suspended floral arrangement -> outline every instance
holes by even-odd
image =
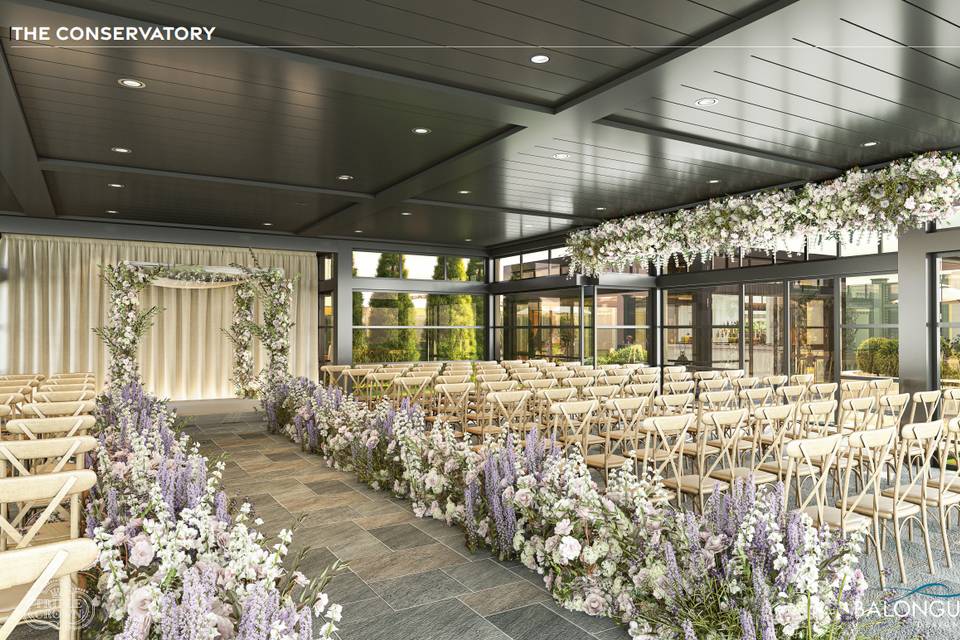
[[[680,257],[689,265],[697,258],[708,261],[715,256],[748,249],[767,252],[790,251],[790,241],[799,237],[818,242],[830,239],[846,244],[914,228],[950,217],[960,205],[960,156],[950,153],[930,152],[912,158],[895,161],[881,169],[870,171],[855,168],[830,181],[742,196],[736,195],[712,200],[691,209],[682,209],[664,214],[646,214],[608,221],[596,227],[572,233],[567,242],[571,273],[595,275],[605,271],[621,270],[630,265],[652,263],[659,271],[673,257]]]

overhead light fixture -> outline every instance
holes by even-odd
[[[721,182],[719,179],[711,179],[707,181],[709,185],[710,184],[717,184]]]
[[[695,101],[696,105],[706,107],[715,105],[719,103],[719,99],[714,97],[703,97]]]
[[[548,63],[550,59],[548,55],[542,54],[536,54],[529,59],[535,64],[543,64]]]
[[[349,181],[354,179],[354,176],[347,174],[342,174],[337,176],[337,179],[341,181]]]
[[[263,222],[262,225],[266,227],[274,226],[273,225],[273,223],[271,222]]]
[[[110,214],[117,214],[118,212],[117,210],[109,209],[105,211],[105,213]]]
[[[600,206],[595,208],[596,211],[605,211],[606,209],[606,207]]]
[[[364,232],[360,229],[356,229],[355,228],[354,233],[360,234]]]
[[[555,159],[561,160],[566,159],[570,157],[570,153],[556,153],[551,156]]]
[[[106,187],[119,189],[124,187],[124,185],[120,183],[108,183]]]
[[[404,211],[400,212],[401,217],[402,216],[411,216],[412,214],[411,212],[407,211]]]
[[[464,242],[472,242],[472,238],[465,238]]]
[[[126,88],[140,89],[145,87],[146,83],[142,81],[136,79],[128,78],[118,78],[118,84],[123,87]]]
[[[862,147],[872,147],[877,145],[879,143],[876,141],[868,141],[861,144]]]
[[[426,135],[430,133],[431,133],[431,129],[424,127],[417,127],[412,129],[412,133],[419,135]]]
[[[132,153],[132,150],[128,148],[115,146],[116,147],[111,147],[111,151],[122,154],[127,154]]]
[[[471,191],[469,190],[460,190],[459,189],[458,194],[463,195],[467,195],[471,193]]]

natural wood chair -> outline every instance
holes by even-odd
[[[736,480],[750,480],[757,485],[775,482],[779,478],[776,474],[759,469],[751,464],[744,464],[744,452],[752,453],[754,440],[748,424],[749,412],[745,409],[734,409],[725,411],[713,411],[704,414],[704,419],[712,429],[716,439],[708,441],[708,444],[717,448],[717,456],[722,459],[721,464],[711,472],[710,476],[731,485]],[[752,461],[756,456],[748,455],[747,460]]]
[[[96,407],[94,402],[90,400],[73,402],[28,403],[21,405],[20,411],[21,415],[27,418],[42,418],[72,416],[77,416],[91,414],[95,411]]]
[[[49,438],[69,437],[87,435],[94,426],[96,421],[94,415],[88,415],[48,418],[20,418],[9,421],[4,427],[7,432],[22,439],[35,440]]]
[[[626,397],[648,397],[652,402],[652,398],[658,394],[659,390],[659,384],[655,382],[650,383],[633,383],[625,385],[622,390],[622,394]]]
[[[921,391],[913,393],[909,422],[911,423],[932,421],[935,417],[943,396],[941,390],[933,390],[931,391]]]
[[[723,391],[732,389],[730,382],[731,381],[724,377],[715,377],[717,378],[707,379],[699,381],[697,387],[699,392],[708,392]]]
[[[685,381],[665,381],[663,385],[663,394],[686,394],[695,392],[695,383],[691,380],[687,380]]]
[[[76,538],[80,536],[81,495],[96,484],[96,476],[93,471],[82,469],[43,474],[0,478],[0,551],[13,547],[18,549],[37,544]],[[69,499],[69,521],[50,521],[51,517],[58,512],[60,504]],[[16,515],[10,519],[10,505],[16,506]]]
[[[684,371],[682,372],[667,372],[665,371],[663,375],[663,379],[665,383],[670,382],[679,382],[692,381],[693,379],[692,373]]]
[[[631,383],[638,384],[652,384],[659,385],[661,378],[659,373],[650,374],[638,373],[634,373],[631,379]]]
[[[824,400],[823,401],[799,403],[797,415],[797,427],[798,437],[805,438],[822,437],[831,434],[835,429],[834,421],[837,410],[837,400]]]
[[[634,429],[631,449],[625,454],[635,461],[636,474],[649,473],[665,482],[669,480],[674,487],[681,486],[683,475],[683,452],[689,432],[696,419],[696,415],[691,413],[674,416],[658,416],[646,419],[641,427]]]
[[[91,436],[76,436],[38,440],[0,441],[0,478],[16,476],[26,476],[50,473],[56,473],[67,470],[80,470],[85,468],[85,454],[94,451],[97,447],[97,440]]]
[[[586,376],[579,376],[575,377],[571,377],[561,380],[561,386],[574,388],[576,390],[578,398],[584,399],[585,395],[585,388],[594,384],[595,382],[595,378]]]
[[[652,401],[651,406],[651,411],[652,415],[676,415],[694,412],[693,409],[695,399],[693,393],[687,393],[683,394],[664,394],[655,396]]]
[[[677,495],[678,506],[682,506],[682,496],[688,496],[700,513],[703,513],[706,498],[717,491],[724,489],[729,485],[713,476],[713,472],[721,466],[723,459],[715,448],[706,443],[714,435],[710,427],[705,425],[712,425],[712,421],[705,416],[691,413],[682,415],[691,415],[694,422],[687,428],[693,430],[695,425],[694,442],[683,444],[682,451],[684,456],[693,458],[693,473],[683,472],[678,478],[664,478],[663,486]]]
[[[328,386],[342,386],[342,373],[351,367],[348,365],[325,365],[320,368],[322,376],[322,383]]]
[[[751,456],[757,456],[756,469],[785,478],[789,467],[789,457],[786,453],[786,446],[794,434],[794,425],[796,417],[797,405],[769,405],[757,407],[754,416],[754,438]]]
[[[802,385],[808,387],[815,382],[815,378],[814,374],[792,374],[789,379],[789,383],[792,385]]]
[[[4,568],[0,575],[0,638],[7,639],[22,621],[57,614],[59,622],[59,640],[74,640],[80,635],[76,626],[75,613],[77,609],[75,583],[78,573],[91,568],[98,559],[98,548],[92,539],[77,539],[21,549],[0,552],[0,563]]]
[[[878,411],[879,415],[878,422],[878,427],[886,427],[893,426],[899,429],[902,425],[904,416],[910,401],[910,395],[906,393],[891,395],[884,395],[879,398],[878,405]]]
[[[468,382],[460,383],[440,383],[435,386],[434,403],[434,413],[425,417],[425,421],[433,423],[445,423],[453,425],[458,425],[461,431],[466,424],[468,410],[473,384]]]
[[[435,380],[435,385],[444,384],[454,384],[471,383],[471,374],[467,373],[462,374],[456,373],[448,373],[446,372],[442,375],[438,376]]]
[[[402,374],[396,371],[391,372],[385,371],[375,371],[367,373],[363,380],[363,385],[364,395],[367,403],[371,405],[379,400],[383,398],[397,398],[398,394],[394,392],[394,382],[400,378]]]
[[[623,454],[628,447],[637,448],[637,442],[641,432],[642,423],[647,418],[649,407],[649,397],[621,397],[608,399],[603,407],[609,418],[606,429],[599,434],[610,442],[610,452]]]
[[[805,398],[810,401],[816,401],[836,399],[839,385],[833,381],[829,383],[817,383],[809,385]]]
[[[576,390],[571,387],[553,387],[548,389],[539,389],[534,392],[533,407],[534,419],[546,427],[552,419],[550,412],[550,408],[556,403],[561,402],[568,402],[576,400]]]
[[[880,426],[878,422],[880,417],[878,410],[876,397],[869,395],[854,397],[841,400],[839,426],[841,432],[859,431]]]
[[[56,385],[42,384],[37,388],[37,392],[79,392],[84,391],[96,393],[96,387],[95,383],[85,382],[83,383],[71,383]]]
[[[408,398],[411,404],[420,403],[429,403],[433,394],[433,376],[402,376],[394,379],[393,383],[396,387],[399,394],[403,397]]]
[[[807,392],[807,387],[803,385],[792,385],[775,386],[775,395],[783,404],[796,404],[804,400]]]
[[[580,400],[570,402],[560,402],[551,406],[550,411],[552,415],[552,431],[557,442],[561,445],[565,454],[572,448],[576,448],[585,459],[591,447],[606,444],[606,438],[592,433],[593,422],[598,406],[595,400]]]
[[[758,387],[760,384],[760,379],[757,377],[748,377],[744,376],[744,377],[735,378],[731,380],[732,387],[737,394],[747,389],[752,389]]]
[[[38,403],[80,402],[94,399],[96,395],[93,391],[44,391],[38,390],[33,393],[31,402]]]

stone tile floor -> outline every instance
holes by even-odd
[[[486,552],[470,553],[464,545],[462,530],[415,517],[408,503],[359,484],[353,475],[329,469],[319,456],[306,454],[284,437],[267,434],[264,425],[251,416],[220,416],[198,420],[186,430],[200,443],[202,452],[212,458],[225,455],[224,485],[229,495],[248,499],[264,522],[263,532],[270,537],[302,516],[303,520],[295,533],[291,556],[304,547],[310,548],[300,569],[311,578],[337,559],[347,563],[347,571],[333,579],[328,591],[332,600],[345,606],[339,635],[342,640],[555,640],[578,640],[628,638],[626,632],[613,621],[560,610],[545,591],[540,577],[516,562],[501,562]]]

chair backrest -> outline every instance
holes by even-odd
[[[655,375],[659,376],[661,372],[659,367],[641,366],[636,367],[634,371],[635,375]],[[629,368],[631,367],[628,365],[626,366]]]
[[[751,454],[751,459],[758,455],[756,467],[762,464],[772,464],[783,471],[784,449],[787,440],[794,434],[797,405],[767,405],[757,407],[754,414],[756,423],[754,428],[753,447]],[[768,444],[764,447],[761,439],[765,435],[769,438]]]
[[[845,442],[845,452],[842,457],[843,463],[838,470],[839,477],[841,523],[862,504],[868,504],[876,511],[881,493],[881,474],[888,466],[898,438],[898,430],[895,426],[868,430],[849,434]],[[851,494],[852,479],[855,474],[860,489]],[[898,472],[897,485],[900,480]]]
[[[694,395],[691,393],[683,394],[664,394],[654,397],[652,403],[652,413],[656,415],[677,415],[691,412],[694,401]]]
[[[742,390],[756,388],[760,383],[760,379],[757,377],[742,377],[738,378],[734,378],[731,382],[733,387],[738,393]]]
[[[474,385],[468,381],[460,383],[440,383],[435,386],[435,400],[437,413],[446,415],[447,417],[462,421],[465,417]]]
[[[800,402],[805,398],[807,387],[803,385],[794,385],[792,384],[776,387],[776,395],[786,404],[795,404]]]
[[[824,513],[832,506],[829,502],[827,494],[827,486],[838,452],[844,437],[838,434],[825,437],[790,440],[785,447],[788,464],[784,492],[785,505],[788,504],[792,482],[796,482],[796,491],[799,497],[796,509],[805,510],[812,507],[816,509],[820,522],[825,522]]]
[[[947,417],[951,417],[960,415],[960,388],[955,388],[942,389],[943,397],[943,414]]]
[[[0,400],[12,394],[18,394],[24,396],[31,394],[33,392],[34,388],[27,385],[14,385],[4,386],[0,382]],[[8,403],[0,401],[0,404],[6,404]]]
[[[581,394],[583,389],[595,383],[595,377],[580,376],[578,377],[574,377],[566,378],[561,381],[561,386],[576,388]]]
[[[710,380],[716,379],[721,377],[720,371],[715,370],[705,370],[701,371],[697,371],[693,373],[693,378],[695,381]]]
[[[648,383],[636,383],[628,384],[623,387],[623,391],[624,395],[628,396],[647,397],[651,398],[657,394],[659,390],[659,385],[655,382],[650,382]]]
[[[522,381],[521,385],[522,387],[533,390],[554,388],[559,384],[557,380],[552,378],[539,378]]]
[[[805,438],[818,437],[828,435],[831,424],[834,420],[838,404],[836,400],[825,400],[814,402],[803,402],[799,404],[797,416],[799,433]]]
[[[501,380],[499,381],[491,381],[481,382],[479,386],[480,392],[482,394],[493,392],[509,391],[516,389],[520,384],[514,380]]]
[[[812,384],[809,386],[806,398],[811,401],[827,400],[835,398],[838,387],[838,384],[834,382],[822,383]]]
[[[911,423],[902,426],[900,430],[900,438],[897,444],[897,459],[896,476],[893,486],[893,508],[895,516],[898,510],[906,507],[907,499],[920,497],[921,504],[928,504],[928,482],[929,472],[935,458],[940,450],[940,445],[946,433],[946,424],[944,420],[934,420],[925,422]],[[902,479],[905,470],[909,472],[908,483]],[[915,492],[919,492],[919,496],[910,494]]]
[[[643,448],[635,449],[640,452],[638,461],[643,469],[660,478],[678,481],[683,474],[682,465],[684,447],[687,442],[687,436],[696,419],[696,414],[691,413],[672,416],[655,416],[644,421],[645,430],[649,435],[645,440]]]
[[[96,407],[94,402],[89,400],[84,401],[74,402],[27,403],[21,405],[21,414],[25,417],[35,417],[40,418],[53,417],[76,416],[94,413]]]
[[[571,387],[555,387],[553,388],[537,390],[535,393],[537,398],[543,400],[548,406],[553,403],[571,401],[575,399],[576,395],[576,390]]]
[[[0,406],[2,406],[15,409],[27,401],[26,395],[18,392],[7,392],[5,393],[0,393]]]
[[[891,395],[883,395],[879,397],[877,408],[879,415],[879,426],[885,427],[890,426],[894,426],[898,428],[902,425],[903,419],[910,401],[910,394],[906,393]]]
[[[842,399],[851,398],[858,398],[870,393],[868,382],[864,380],[846,380],[841,382],[840,387]]]
[[[877,399],[873,396],[849,398],[842,400],[840,407],[840,424],[846,429],[858,431],[883,425],[878,425]]]
[[[509,376],[507,373],[503,372],[504,373],[479,373],[476,377],[478,384],[489,382],[500,382],[508,380]]]
[[[92,391],[44,391],[38,390],[33,393],[32,402],[37,403],[72,402],[77,402],[94,399],[96,394]]]
[[[83,391],[96,392],[96,385],[89,382],[84,382],[80,383],[50,384],[42,383],[37,389],[38,392],[76,392]]]
[[[547,372],[548,376],[555,379],[561,380],[573,377],[576,375],[572,370],[564,369],[559,369],[557,370],[551,370]]]
[[[648,374],[640,373],[636,373],[632,376],[631,381],[632,383],[643,384],[659,384],[660,380],[660,376],[659,373]]]
[[[722,459],[721,465],[725,468],[732,469],[740,467],[739,459],[741,450],[740,443],[751,439],[748,429],[749,412],[745,409],[730,409],[732,410],[710,411],[702,414],[702,421],[711,426],[717,445],[717,457]]]
[[[787,384],[788,380],[787,375],[768,375],[761,378],[760,385],[777,388]]]
[[[623,431],[625,441],[632,441],[634,450],[638,447],[637,443],[640,432],[640,426],[648,414],[650,398],[646,396],[640,397],[624,397],[607,400],[608,413],[613,417],[615,425],[610,427],[619,429]]]
[[[735,401],[735,395],[732,390],[719,390],[717,391],[706,391],[701,393],[698,397],[698,403],[703,411],[714,411],[732,408]]]
[[[663,366],[663,374],[670,374],[683,373],[687,371],[686,365],[671,365],[669,366]]]
[[[695,384],[691,379],[686,381],[674,382],[669,381],[664,383],[663,387],[665,394],[679,394],[692,393],[695,388]]]
[[[90,539],[78,539],[2,552],[0,558],[4,571],[0,573],[0,590],[14,597],[8,606],[12,607],[6,619],[0,627],[0,638],[8,638],[25,617],[35,610],[36,603],[41,594],[50,592],[51,583],[57,581],[59,588],[59,623],[62,627],[61,637],[71,637],[76,627],[75,619],[77,604],[74,594],[74,575],[91,568],[97,562],[98,550],[95,542]],[[55,610],[51,603],[45,602],[42,609]]]
[[[11,420],[4,426],[5,430],[15,435],[20,435],[32,440],[50,436],[57,437],[69,437],[86,434],[94,426],[96,421],[94,416],[88,415],[48,418],[22,418]]]
[[[528,380],[540,379],[543,375],[540,371],[536,370],[528,370],[526,371],[516,371],[510,375],[512,378],[521,382]]]
[[[384,364],[374,363],[363,363],[359,364],[355,364],[352,368],[358,370],[371,371],[376,371],[380,370],[384,368]],[[403,364],[404,368],[405,367],[410,365]]]
[[[692,380],[692,373],[684,371],[682,372],[664,372],[663,378],[665,382],[682,382]]]
[[[750,387],[741,389],[737,395],[742,406],[755,410],[760,407],[772,406],[775,402],[773,390],[771,387]]]
[[[609,375],[602,377],[601,384],[610,385],[614,385],[618,387],[622,387],[629,382],[629,376],[621,375]]]
[[[745,376],[745,370],[741,369],[726,369],[721,371],[721,375],[726,378],[730,380],[738,379]]]
[[[469,383],[471,379],[471,375],[468,373],[466,374],[446,374],[438,376],[435,380],[436,384],[452,384]]]
[[[31,463],[37,460],[49,460],[52,464],[44,473],[54,473],[66,470],[69,464],[78,469],[84,469],[85,454],[97,449],[97,440],[91,436],[77,436],[75,437],[51,438],[43,440],[10,440],[0,441],[0,478],[18,475],[23,476],[36,475],[38,466]]]
[[[433,376],[409,376],[405,377],[399,377],[394,380],[395,383],[406,397],[408,397],[411,403],[419,402],[425,396],[432,385],[433,380]]]
[[[555,437],[566,437],[564,452],[574,446],[579,448],[581,455],[586,455],[588,440],[592,423],[599,404],[594,400],[580,400],[582,401],[559,402],[552,405],[549,410],[553,417],[553,432]]]
[[[48,523],[63,501],[69,498],[71,502],[70,513],[70,539],[79,538],[80,495],[94,486],[96,482],[95,472],[83,469],[46,474],[0,478],[0,551],[13,546],[18,549],[28,547],[44,525]],[[16,516],[8,520],[9,505],[16,505],[18,509]],[[35,511],[41,508],[38,516]]]
[[[730,381],[724,377],[715,377],[717,378],[708,379],[699,381],[698,386],[699,390],[704,391],[722,391],[730,388]]]
[[[585,388],[584,390],[586,398],[598,400],[602,406],[603,401],[618,395],[621,390],[619,386],[615,385],[596,385]]]
[[[801,385],[808,386],[814,382],[815,378],[814,374],[795,374],[790,376],[790,384],[795,385]]]
[[[923,391],[915,392],[912,397],[912,404],[909,422],[927,422],[933,420],[942,398],[942,392],[939,390]]]

